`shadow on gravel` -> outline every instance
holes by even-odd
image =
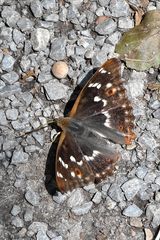
[[[46,177],[45,184],[46,189],[50,195],[57,195],[57,190],[58,190],[56,182],[56,151],[58,144],[60,136],[58,134],[58,136],[51,146],[48,154],[46,163],[45,174]],[[94,69],[90,71],[89,72],[77,87],[76,87],[71,96],[65,107],[64,114],[65,118],[67,115],[71,110],[74,104],[74,103],[78,96],[80,92],[89,79],[91,78],[96,71],[98,69]],[[53,125],[52,128],[56,128],[59,132],[59,128],[55,125]]]

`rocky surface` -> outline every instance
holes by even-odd
[[[87,75],[90,71],[97,67],[109,58],[116,56],[114,49],[122,34],[134,26],[133,10],[127,2],[131,2],[139,7],[141,1],[107,0],[88,1],[84,0],[34,0],[0,0],[0,133],[0,162],[0,177],[1,181],[0,198],[1,217],[0,226],[0,235],[2,240],[14,239],[63,240],[67,239],[72,240],[78,239],[95,240],[105,239],[109,240],[152,239],[155,235],[160,225],[160,102],[158,92],[147,89],[147,83],[151,81],[159,81],[160,77],[156,69],[151,69],[145,72],[139,72],[125,69],[127,92],[134,108],[136,141],[127,148],[119,146],[122,157],[118,169],[115,174],[96,186],[93,184],[66,194],[58,193],[52,197],[54,182],[48,180],[48,168],[52,174],[52,167],[48,166],[48,158],[49,150],[52,144],[51,138],[57,131],[45,128],[27,135],[25,133],[46,124],[48,118],[54,118],[63,115],[64,108],[75,88]],[[55,62],[60,60],[66,62],[69,69],[67,77],[59,79],[52,75],[52,67]],[[151,1],[145,11],[160,9],[159,1]]]

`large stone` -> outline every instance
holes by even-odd
[[[31,42],[34,50],[38,51],[45,50],[49,41],[50,37],[50,34],[48,30],[46,29],[40,28],[38,28],[32,32],[31,35]]]
[[[63,60],[66,56],[66,39],[63,37],[59,37],[61,38],[55,38],[52,42],[50,56],[53,60]]]

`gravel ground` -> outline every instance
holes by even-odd
[[[71,194],[59,194],[53,197],[49,194],[52,190],[52,180],[45,181],[45,176],[49,176],[48,172],[52,170],[48,162],[48,155],[52,137],[56,134],[56,129],[46,128],[23,137],[17,138],[21,133],[35,129],[46,122],[46,118],[63,114],[64,108],[75,88],[88,73],[102,63],[108,58],[116,56],[114,52],[115,46],[123,33],[134,26],[133,12],[126,1],[122,0],[66,0],[0,0],[0,127],[1,131],[0,140],[1,151],[0,156],[1,163],[0,168],[1,187],[0,192],[0,231],[1,239],[15,239],[60,240],[64,239],[75,240],[81,239],[88,240],[131,240],[155,239],[160,223],[160,104],[158,92],[147,89],[147,82],[159,80],[160,76],[156,70],[151,69],[147,72],[140,72],[124,70],[128,95],[133,105],[136,125],[135,130],[138,138],[133,145],[126,147],[117,145],[122,155],[117,172],[111,177],[96,186],[92,184],[82,189],[76,189]],[[52,75],[51,70],[52,64],[59,60],[64,60],[69,68],[68,76],[64,79],[59,80]],[[160,9],[160,1],[150,1],[146,11],[154,9]],[[111,17],[106,21],[101,22],[103,15]],[[53,157],[55,152],[54,145],[50,152]],[[132,1],[138,7],[140,1]]]

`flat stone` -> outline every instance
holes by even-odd
[[[56,0],[42,0],[42,5],[44,9],[49,10],[50,9],[55,10],[56,8]]]
[[[6,111],[6,115],[7,119],[12,120],[16,120],[18,116],[18,110],[16,109],[7,109]]]
[[[37,51],[45,50],[49,41],[50,37],[50,34],[48,30],[46,29],[40,28],[38,28],[34,30],[31,34],[31,42],[34,50]]]
[[[107,52],[102,51],[102,50],[96,52],[95,53],[92,59],[91,58],[92,64],[94,67],[98,67],[102,65],[100,64],[102,64],[106,61],[107,57]]]
[[[107,183],[102,186],[102,191],[106,193],[106,191],[107,193],[109,189],[111,185],[112,184]]]
[[[136,98],[141,97],[144,95],[145,84],[146,80],[146,73],[142,72],[136,72],[134,69],[131,75],[131,77],[128,82],[127,86],[126,86],[128,91],[128,95],[132,98]]]
[[[16,216],[12,218],[11,224],[16,227],[18,228],[22,228],[24,226],[24,222],[23,221],[19,216]]]
[[[159,119],[160,121],[160,108],[156,110],[153,114],[154,118]]]
[[[141,182],[138,178],[134,178],[132,179],[131,179],[124,183],[121,187],[124,192],[125,195],[128,201],[132,200],[140,190],[142,185],[142,180]]]
[[[116,44],[118,43],[121,37],[121,32],[117,31],[113,33],[108,37],[108,39],[107,40],[111,42],[111,43],[115,45]]]
[[[154,110],[156,110],[160,108],[160,101],[158,100],[154,100],[156,101],[152,101],[149,105],[150,108]]]
[[[48,229],[48,225],[46,223],[42,222],[34,222],[28,227],[28,231],[30,231],[34,234],[33,235],[39,231],[41,231],[46,232]]]
[[[26,107],[28,107],[31,103],[33,99],[33,95],[29,92],[23,92],[23,94],[19,95],[23,100],[25,103]]]
[[[110,12],[111,10],[111,14],[113,17],[117,17],[128,16],[130,12],[130,8],[128,3],[124,0],[118,1],[120,0],[111,0],[109,6]]]
[[[1,69],[8,72],[13,70],[13,67],[16,60],[10,55],[5,55],[2,61],[1,67],[3,68]]]
[[[71,212],[78,216],[83,215],[88,213],[92,207],[93,203],[94,202],[89,202],[85,203],[83,205],[74,207],[71,209]]]
[[[22,151],[24,150],[21,149],[19,150],[15,150],[13,153],[12,159],[11,160],[11,164],[15,164],[14,165],[21,163],[25,163],[28,162],[29,155],[26,153]]]
[[[116,206],[118,204],[109,197],[106,197],[106,201],[105,199],[107,209],[110,210],[114,209]]]
[[[144,149],[149,149],[147,150],[151,149],[153,151],[158,145],[158,144],[153,136],[148,132],[144,132],[140,137],[138,140],[139,144],[141,144],[141,147],[142,145]]]
[[[43,8],[41,2],[38,0],[33,0],[35,1],[31,1],[30,7],[32,12],[34,16],[34,17],[39,18],[43,15]]]
[[[104,6],[108,7],[110,0],[99,0],[99,4],[104,7],[106,7]]]
[[[4,82],[5,81],[0,80],[0,92],[2,88],[3,89],[6,85]]]
[[[155,201],[160,203],[160,192],[156,192],[155,195]]]
[[[145,182],[149,184],[150,183],[154,183],[156,177],[156,173],[152,172],[148,172],[145,177],[144,180]]]
[[[140,218],[131,218],[130,221],[130,225],[137,228],[142,228],[143,226],[142,222]]]
[[[67,235],[67,239],[74,240],[75,239],[76,240],[81,239],[81,237],[83,230],[81,221],[79,222],[78,222],[71,227],[70,230]]]
[[[72,208],[79,205],[83,204],[85,199],[84,198],[83,190],[81,189],[76,189],[72,191],[71,195],[68,199],[67,202],[67,206],[70,208]]]
[[[67,197],[68,196],[59,192],[57,192],[57,195],[53,195],[53,201],[59,204],[62,204],[66,199]]]
[[[7,125],[7,121],[5,113],[3,110],[0,110],[0,121],[1,125]]]
[[[25,120],[23,121],[19,119],[18,119],[16,120],[15,120],[11,122],[13,129],[18,130],[22,130],[26,129],[27,125]]]
[[[17,216],[21,211],[21,209],[19,205],[14,205],[11,211],[11,213],[13,216]]]
[[[12,40],[12,28],[6,27],[2,27],[0,30],[0,39],[2,40],[6,40],[7,42],[11,42]]]
[[[35,192],[31,189],[27,190],[27,192],[25,193],[25,197],[28,202],[32,205],[34,206],[38,206],[39,204],[40,198],[38,194],[38,193]]]
[[[50,80],[49,82],[44,84],[44,88],[45,88],[47,94],[47,98],[50,100],[56,100],[65,98],[67,95],[67,91],[68,93],[69,88],[70,87],[66,86],[58,81],[56,80]]]
[[[40,73],[38,77],[38,82],[43,83],[48,82],[48,81],[53,79],[53,77],[51,73],[49,72],[40,72]]]
[[[19,76],[16,72],[12,71],[11,72],[1,75],[2,80],[5,80],[3,81],[9,84],[13,84],[18,81],[19,77]]]
[[[9,6],[4,6],[2,12],[1,11],[1,16],[5,19],[8,26],[12,27],[16,27],[16,24],[17,22],[20,18],[21,17],[20,14],[11,7]]]
[[[58,38],[53,39],[51,47],[50,56],[53,60],[63,60],[66,56],[66,38],[62,37]]]
[[[17,23],[18,26],[22,32],[24,32],[31,31],[33,27],[33,22],[29,19],[25,17],[23,17],[19,19]]]
[[[6,138],[3,143],[3,150],[6,151],[12,150],[18,145],[16,141],[17,140],[13,140]]]
[[[136,169],[136,174],[138,178],[143,179],[144,179],[144,178],[146,175],[148,171],[148,168],[145,166],[141,166]]]
[[[130,20],[130,17],[120,17],[118,21],[118,27],[122,29],[129,29],[134,27],[134,22],[131,18]]]
[[[102,193],[98,191],[94,194],[94,195],[92,199],[92,202],[96,203],[94,204],[99,204],[101,202],[102,198]]]
[[[160,176],[158,176],[157,178],[156,176],[155,183],[159,185],[160,185]]]
[[[27,208],[24,214],[24,220],[25,222],[32,221],[33,217],[33,210],[28,208]]]
[[[115,183],[113,183],[110,187],[108,191],[108,196],[109,194],[110,198],[116,202],[120,202],[124,200],[124,195],[120,187]]]
[[[50,240],[50,239],[44,231],[40,230],[41,231],[38,231],[36,236],[36,240]]]
[[[32,134],[33,136],[40,145],[43,146],[44,144],[44,134],[33,132]]]
[[[145,236],[146,238],[144,239],[149,240],[153,240],[153,234],[151,230],[149,228],[145,228],[144,230],[145,232]],[[156,240],[158,240],[157,238]]]
[[[53,13],[44,17],[45,21],[57,22],[59,19],[59,15],[55,13]]]
[[[147,207],[146,211],[146,215],[149,221],[151,221],[151,224],[153,228],[155,228],[159,226],[160,220],[160,203],[156,204],[154,204],[150,203]]]
[[[21,33],[18,29],[14,29],[13,32],[13,39],[16,44],[23,43],[25,41],[25,37],[23,33]]]
[[[112,19],[110,19],[112,18],[108,19],[101,23],[96,26],[95,29],[96,32],[101,35],[105,35],[113,33],[117,26],[116,22]]]
[[[158,119],[152,118],[154,119],[150,119],[147,123],[146,128],[149,132],[150,130],[152,134],[153,132],[153,134],[157,132],[159,128],[160,121]]]
[[[140,217],[141,216],[143,212],[139,207],[134,204],[130,205],[126,208],[124,209],[123,214],[124,215],[128,217]]]
[[[94,47],[95,43],[94,39],[90,37],[82,36],[77,40],[77,44],[80,46],[84,47],[86,49],[92,49]]]

